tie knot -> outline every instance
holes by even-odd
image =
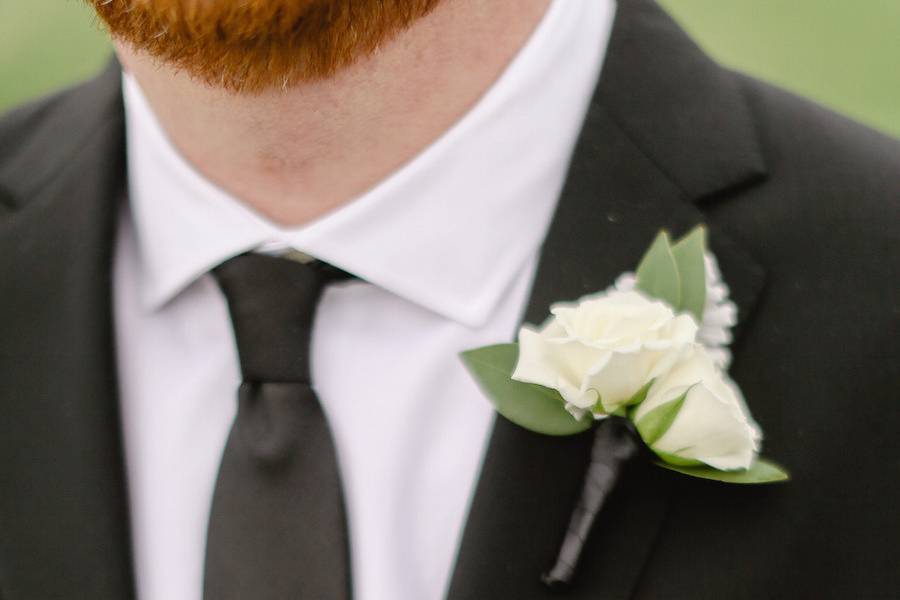
[[[290,259],[251,253],[246,253],[228,260],[214,269],[213,273],[228,302],[244,381],[253,382],[309,382],[309,361],[311,332],[316,308],[324,287],[332,281],[349,277],[347,273],[319,261],[303,263]]]

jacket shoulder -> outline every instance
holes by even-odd
[[[860,287],[889,293],[890,279],[885,273],[900,268],[900,253],[895,252],[900,240],[900,142],[811,101],[749,77],[738,75],[752,112],[760,148],[766,167],[766,174],[759,184],[724,193],[732,200],[715,204],[716,214],[771,272],[783,271],[795,282],[806,276],[844,280],[849,292]]]
[[[4,164],[18,154],[36,131],[40,130],[42,126],[61,104],[65,103],[66,98],[76,92],[72,87],[13,108],[0,116],[0,165]]]
[[[20,152],[34,134],[43,129],[48,122],[56,120],[59,113],[66,110],[68,106],[79,101],[97,85],[97,79],[91,79],[67,87],[63,89],[12,108],[0,115],[0,165]]]
[[[69,162],[100,129],[110,125],[120,125],[123,117],[120,83],[120,66],[113,60],[108,67],[94,78],[13,109],[0,117],[0,208],[12,210],[28,195],[52,177],[57,170]]]
[[[888,210],[896,216],[900,206],[900,141],[837,113],[814,102],[748,76],[737,74],[755,117],[760,141],[771,176],[777,182],[801,191],[812,201],[811,194],[819,194],[817,201],[853,202],[855,209],[884,214]]]

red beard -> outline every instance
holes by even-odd
[[[212,85],[240,92],[256,92],[273,88],[286,88],[301,82],[326,78],[372,52],[380,45],[430,11],[440,0],[89,0],[113,36]]]

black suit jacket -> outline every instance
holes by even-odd
[[[884,598],[900,596],[900,354],[898,350],[898,232],[900,228],[900,145],[806,101],[715,65],[649,0],[621,0],[599,86],[588,112],[534,284],[526,320],[541,323],[551,302],[601,290],[634,265],[659,227],[679,233],[703,221],[741,314],[732,370],[765,434],[764,452],[790,466],[794,481],[780,486],[744,487],[694,480],[649,467],[633,471],[616,492],[587,544],[579,575],[564,596],[574,599],[669,598]],[[122,599],[134,596],[126,490],[118,417],[110,270],[117,210],[125,191],[124,130],[117,64],[96,80],[13,112],[0,121],[0,598],[7,600],[63,598]],[[581,484],[592,437],[551,438],[530,433],[499,418],[492,436],[449,591],[451,600],[550,598],[537,576],[552,563]]]

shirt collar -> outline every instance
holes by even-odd
[[[273,224],[201,176],[171,145],[135,80],[128,73],[122,78],[127,118],[130,203],[141,256],[140,294],[147,309],[156,311],[203,274],[229,257],[260,247],[293,248],[330,263],[410,301],[473,328],[485,323],[515,278],[536,253],[547,230],[607,44],[614,13],[613,0],[554,0],[535,32],[491,88],[467,114],[418,156],[360,197],[302,228],[285,228]]]

